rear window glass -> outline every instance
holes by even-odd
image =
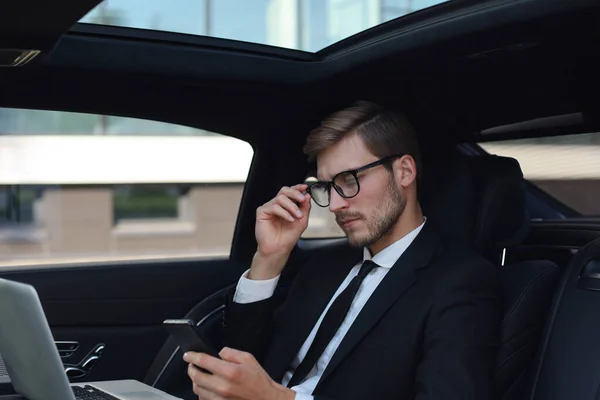
[[[482,143],[480,145],[487,153],[515,158],[520,164],[526,179],[540,189],[579,215],[596,217],[600,216],[600,133],[572,135]]]

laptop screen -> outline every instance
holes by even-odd
[[[0,279],[0,351],[14,389],[29,400],[54,400],[59,399],[76,400],[67,378],[50,329],[37,293],[34,287],[30,285],[4,279]]]

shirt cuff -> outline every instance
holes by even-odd
[[[314,397],[311,395],[305,393],[297,392],[294,398],[294,400],[314,400]]]
[[[246,279],[249,271],[248,269],[242,276],[238,282],[233,299],[234,302],[244,304],[264,300],[272,296],[276,288],[280,275],[279,275],[274,278],[266,280],[256,280]]]

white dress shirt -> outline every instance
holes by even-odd
[[[285,386],[291,379],[295,370],[306,355],[313,341],[319,327],[325,315],[332,303],[358,273],[362,264],[366,260],[372,260],[381,268],[375,268],[364,280],[359,289],[343,322],[309,374],[301,384],[290,388],[296,392],[295,400],[311,400],[315,398],[311,395],[323,373],[344,337],[367,301],[391,268],[410,245],[421,230],[425,222],[399,240],[390,245],[372,257],[368,248],[363,249],[363,261],[355,265],[341,284],[322,313],[319,319],[292,362],[281,383]],[[250,280],[246,278],[248,272],[247,270],[239,280],[234,297],[234,303],[248,303],[263,300],[272,296],[280,276],[267,280]]]

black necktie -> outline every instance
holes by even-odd
[[[370,260],[366,260],[362,265],[358,274],[352,280],[349,284],[338,296],[331,305],[326,314],[305,357],[296,369],[287,387],[291,388],[301,383],[312,369],[342,323],[363,280],[378,265]]]

